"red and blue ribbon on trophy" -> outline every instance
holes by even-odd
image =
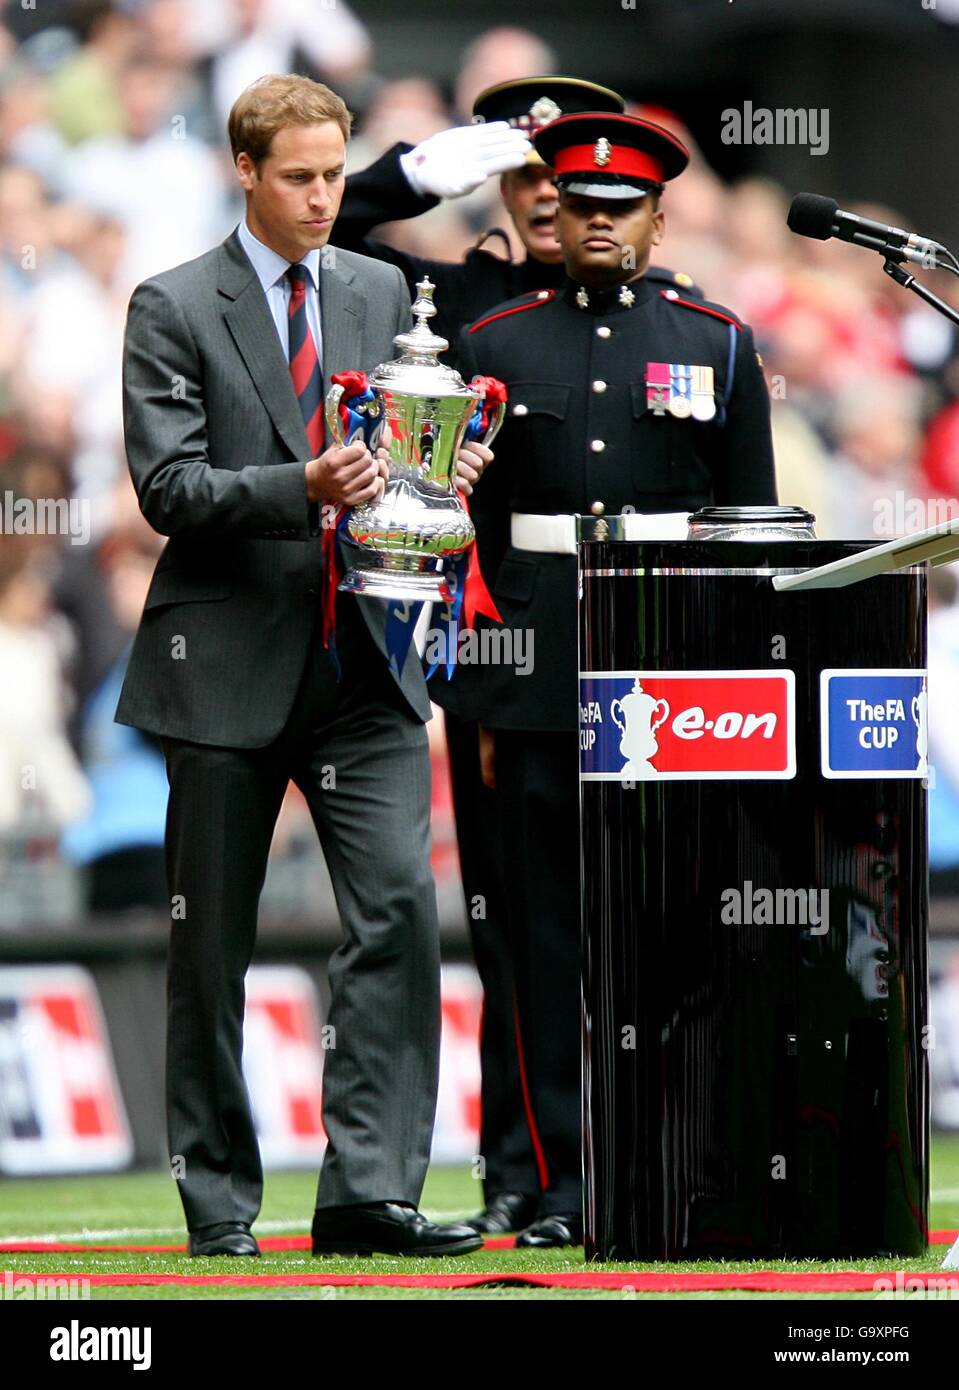
[[[434,611],[430,633],[443,653],[447,680],[453,676],[460,631],[473,629],[478,614],[502,622],[481,570],[475,542],[462,552],[444,560],[444,574],[451,597]],[[349,371],[331,375],[332,384],[344,388],[337,409],[345,443],[363,441],[373,453],[382,429],[382,417],[376,408],[376,397],[363,372]],[[323,643],[335,655],[335,606],[337,589],[344,575],[339,542],[351,543],[346,529],[352,509],[340,506],[330,524],[325,523],[322,540],[324,554]],[[386,639],[388,661],[397,676],[402,672],[424,603],[390,599],[387,612]],[[464,442],[482,440],[489,434],[493,419],[508,397],[505,385],[496,378],[477,375],[470,385],[484,394],[468,422],[463,437]],[[427,679],[431,678],[441,663],[432,661],[427,670]],[[469,510],[466,496],[460,492],[461,503]]]

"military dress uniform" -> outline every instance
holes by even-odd
[[[510,242],[505,232],[495,227],[484,234],[460,262],[447,262],[413,255],[370,237],[368,232],[381,223],[419,215],[436,205],[437,199],[412,194],[399,163],[399,156],[411,147],[398,143],[366,170],[348,178],[343,203],[330,238],[330,243],[399,266],[413,295],[416,283],[426,276],[433,282],[437,313],[430,323],[431,330],[449,341],[451,350],[443,355],[442,362],[456,366],[457,342],[461,330],[499,303],[536,290],[559,287],[566,277],[563,263],[548,264],[529,257],[518,262],[509,259]],[[664,288],[675,288],[692,297],[702,298],[702,292],[689,275],[659,266],[649,266],[648,276]],[[486,248],[500,238],[500,252]]]
[[[503,621],[499,654],[513,657],[533,635],[532,670],[524,675],[516,664],[460,665],[456,676],[462,713],[495,731],[496,789],[518,998],[522,1056],[532,1112],[534,1145],[545,1178],[540,1217],[581,1212],[580,943],[577,698],[578,674],[574,516],[623,513],[682,513],[710,504],[767,504],[776,502],[767,390],[750,329],[724,306],[697,300],[647,274],[625,284],[597,291],[567,277],[559,289],[545,289],[497,306],[461,334],[458,366],[467,380],[475,373],[498,377],[509,387],[508,415],[495,444],[495,458],[475,491],[472,507],[483,571]],[[484,631],[499,625],[480,617],[476,651],[484,652]]]
[[[497,303],[535,289],[557,287],[565,274],[562,262],[551,265],[530,258],[513,262],[509,237],[498,227],[486,233],[461,261],[453,262],[415,256],[369,237],[369,232],[382,223],[418,216],[438,205],[437,197],[413,193],[399,158],[410,151],[410,145],[397,143],[370,167],[348,177],[341,207],[330,238],[331,243],[399,266],[413,295],[416,283],[427,275],[435,285],[436,317],[431,320],[431,330],[449,341],[450,349],[443,362],[455,366],[456,343],[461,330]],[[592,111],[623,112],[625,101],[619,94],[596,84],[566,77],[544,77],[509,81],[487,89],[477,97],[473,107],[473,122],[507,121],[532,137],[543,125],[565,113]],[[485,242],[502,239],[498,253],[486,248]],[[542,157],[531,151],[527,161],[542,166]],[[661,270],[660,274],[672,284],[672,271]]]
[[[485,993],[481,1045],[481,1152],[485,1162],[484,1189],[487,1199],[506,1192],[537,1194],[544,1179],[544,1165],[532,1148],[517,1051],[513,971],[506,925],[506,900],[495,819],[495,798],[480,779],[477,724],[457,714],[458,685],[436,674],[431,682],[431,697],[444,708],[460,864],[473,954]],[[425,274],[434,283],[437,314],[430,328],[451,343],[443,361],[454,364],[460,330],[502,300],[563,285],[565,266],[527,259],[513,263],[506,233],[491,231],[458,263],[416,257],[368,237],[371,230],[381,223],[417,216],[435,206],[438,199],[413,193],[399,161],[410,146],[398,143],[367,169],[350,176],[330,243],[398,265],[412,292]],[[507,120],[532,134],[548,121],[564,113],[602,110],[623,111],[623,98],[605,88],[560,76],[499,84],[481,94],[474,105],[474,120]],[[702,293],[688,275],[661,267],[649,267],[648,282],[698,299]],[[490,237],[502,237],[506,257],[484,248]],[[481,901],[486,915],[476,917],[476,904]]]

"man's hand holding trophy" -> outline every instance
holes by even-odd
[[[413,308],[415,328],[394,338],[400,356],[378,366],[369,377],[353,371],[336,374],[326,400],[326,420],[335,445],[307,467],[309,499],[331,501],[353,510],[337,526],[352,545],[351,566],[338,587],[351,592],[397,600],[451,600],[450,574],[475,541],[475,530],[459,493],[467,498],[494,455],[489,446],[504,419],[506,390],[491,377],[465,384],[457,371],[436,361],[438,354],[449,349],[448,341],[430,332],[426,321],[436,314],[431,281],[421,281]]]

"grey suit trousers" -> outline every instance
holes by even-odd
[[[245,974],[253,954],[258,902],[274,827],[288,781],[293,779],[306,798],[330,871],[344,934],[329,966],[331,1043],[325,1057],[323,1115],[328,1141],[317,1192],[317,1207],[388,1200],[418,1203],[427,1167],[435,1107],[440,1026],[438,933],[435,890],[429,864],[430,780],[426,728],[409,711],[361,621],[350,612],[340,627],[342,672],[340,680],[316,628],[293,707],[280,736],[263,748],[240,749],[162,738],[170,786],[166,844],[169,889],[184,905],[172,923],[168,981],[167,1097],[170,1150],[189,1229],[226,1221],[253,1222],[261,1206],[262,1167],[241,1064]]]

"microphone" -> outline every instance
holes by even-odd
[[[834,237],[875,250],[886,256],[900,261],[904,259],[934,270],[940,265],[939,253],[949,254],[940,243],[896,227],[880,223],[840,209],[833,199],[810,193],[799,193],[792,200],[787,219],[788,228],[797,234],[823,240]]]

